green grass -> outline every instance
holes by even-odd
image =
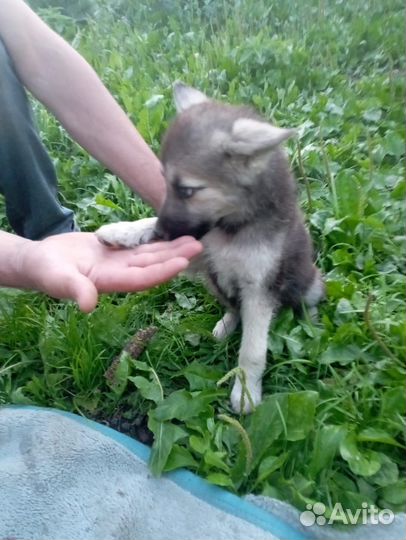
[[[114,2],[54,2],[65,10],[46,9],[42,15],[88,59],[154,150],[158,152],[162,134],[174,114],[170,84],[178,78],[218,98],[252,105],[280,125],[298,128],[300,136],[288,149],[299,184],[300,200],[318,252],[318,264],[326,278],[328,297],[320,309],[320,323],[294,318],[290,310],[280,314],[270,331],[268,367],[264,379],[265,401],[250,418],[235,418],[228,404],[229,381],[217,384],[236,364],[240,335],[220,344],[211,339],[211,331],[222,310],[202,287],[181,279],[142,294],[104,296],[94,314],[82,315],[73,304],[55,301],[35,293],[0,290],[0,403],[31,403],[55,407],[102,419],[121,414],[130,421],[146,413],[155,436],[151,466],[156,473],[186,465],[212,482],[239,493],[254,492],[275,496],[304,508],[307,502],[322,501],[331,509],[336,501],[354,510],[364,501],[395,510],[404,508],[405,323],[404,318],[404,223],[403,6],[400,1],[307,2],[246,0],[237,2],[156,0],[142,5],[118,0]],[[93,230],[105,222],[147,216],[152,211],[68,138],[57,122],[35,103],[39,126],[44,140],[55,161],[64,203],[74,209],[83,230]],[[119,353],[135,332],[154,324],[159,330],[138,359]],[[112,376],[107,380],[104,374],[118,354]]]

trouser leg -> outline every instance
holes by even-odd
[[[0,39],[0,192],[5,196],[6,214],[11,226],[17,234],[30,239],[39,239],[50,235],[75,230],[73,212],[63,207],[58,201],[57,182],[55,171],[52,162],[40,140],[33,122],[32,114],[25,91],[14,69],[13,64],[4,45]]]

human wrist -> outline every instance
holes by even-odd
[[[0,287],[27,288],[35,288],[32,278],[30,274],[29,253],[34,247],[35,242],[31,240],[20,237],[16,235],[0,231]]]

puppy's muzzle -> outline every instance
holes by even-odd
[[[192,236],[198,239],[202,238],[210,229],[210,224],[207,222],[192,223],[187,220],[180,219],[176,219],[166,216],[159,216],[159,218],[155,230],[157,236],[164,240],[172,240],[185,235]]]

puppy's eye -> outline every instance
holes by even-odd
[[[182,186],[178,185],[175,189],[177,196],[182,199],[189,199],[199,190],[203,188]]]

